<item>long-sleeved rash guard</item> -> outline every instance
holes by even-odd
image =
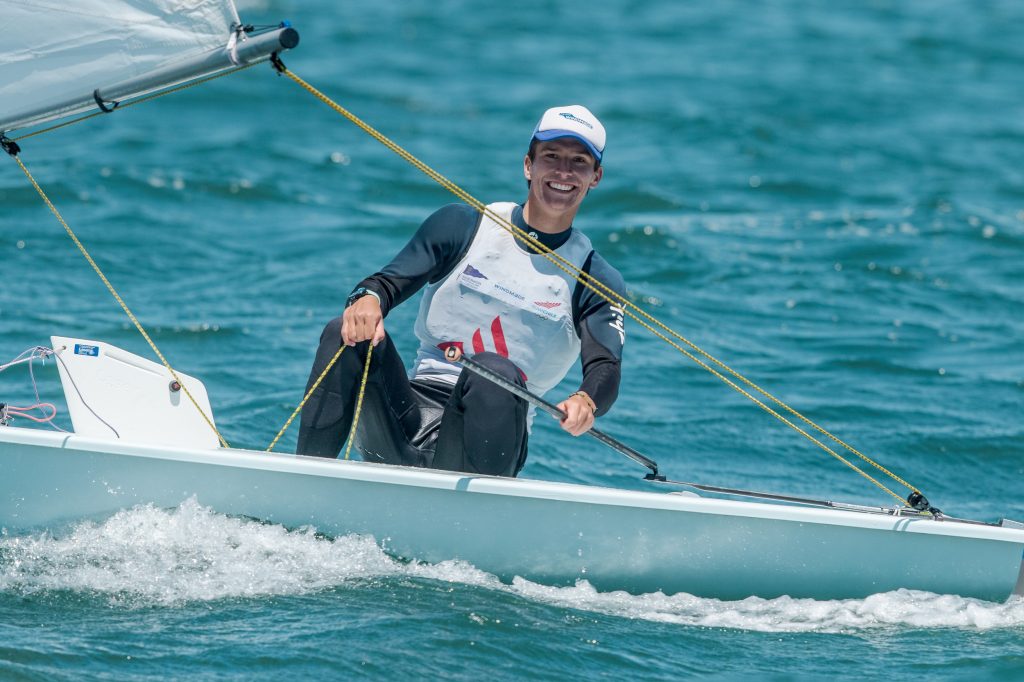
[[[349,303],[367,290],[379,295],[383,316],[427,285],[443,280],[464,257],[476,234],[482,215],[475,209],[465,204],[450,204],[440,209],[426,219],[409,242],[386,267],[358,283]],[[576,333],[580,339],[583,380],[581,387],[595,402],[598,416],[607,412],[617,397],[619,384],[622,349],[625,339],[622,308],[608,302],[577,281],[572,297],[572,314]],[[625,286],[621,275],[593,250],[581,269],[620,295],[625,295]],[[556,234],[535,231],[526,224],[521,207],[515,207],[512,216],[513,223],[533,236],[550,249],[556,249],[569,239],[572,228]],[[539,252],[521,241],[521,246],[534,254]]]

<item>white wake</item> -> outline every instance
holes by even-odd
[[[295,530],[217,514],[191,500],[170,511],[146,506],[118,513],[102,523],[80,522],[66,535],[0,536],[0,591],[27,595],[55,590],[104,596],[116,604],[128,606],[173,606],[190,602],[312,593],[370,579],[396,576],[445,582],[512,593],[534,602],[633,619],[702,627],[732,628],[770,632],[843,632],[897,627],[987,629],[1024,626],[1024,600],[1016,598],[1004,604],[903,590],[858,599],[825,601],[785,598],[730,601],[658,593],[635,595],[624,592],[598,592],[584,580],[571,587],[551,587],[517,578],[509,585],[467,563],[455,561],[432,564],[398,562],[384,553],[372,538],[360,536],[325,538],[308,529]]]

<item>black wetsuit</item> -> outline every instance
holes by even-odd
[[[386,337],[373,353],[355,445],[365,460],[514,477],[526,462],[526,402],[477,375],[464,371],[454,386],[446,382],[421,378],[410,380],[390,338]],[[358,284],[348,304],[371,291],[379,297],[383,316],[425,286],[444,279],[463,258],[474,239],[482,216],[473,208],[459,203],[440,208],[423,223],[412,239],[386,267]],[[577,282],[572,297],[573,324],[580,339],[583,377],[581,388],[595,401],[598,416],[606,413],[617,397],[623,340],[622,311]],[[368,342],[345,351],[303,408],[297,454],[336,457],[350,430]],[[306,389],[315,382],[340,346],[341,317],[325,327]],[[625,293],[622,278],[598,253],[592,251],[582,269],[621,295]],[[522,375],[509,359],[485,351],[473,358],[522,386]],[[555,234],[535,232],[524,222],[521,208],[514,209],[511,220],[551,249],[557,249],[570,237],[571,229]]]

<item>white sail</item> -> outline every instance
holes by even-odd
[[[9,131],[98,107],[93,94],[98,91],[103,99],[122,99],[240,64],[234,29],[240,21],[232,0],[0,0],[0,131]]]

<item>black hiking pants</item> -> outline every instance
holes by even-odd
[[[514,477],[522,468],[527,456],[526,401],[485,379],[464,369],[454,387],[441,381],[409,380],[401,358],[388,336],[374,349],[354,444],[365,461]],[[296,454],[336,458],[350,432],[369,341],[346,349],[302,409]],[[331,321],[323,331],[306,390],[312,386],[341,345],[341,317]],[[474,359],[519,386],[526,386],[513,362],[494,353],[487,352],[475,355]]]

